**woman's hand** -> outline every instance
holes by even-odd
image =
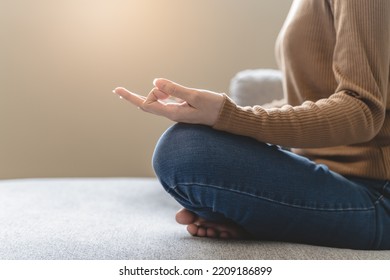
[[[190,88],[185,87],[171,81],[164,79],[157,79],[153,82],[155,86],[146,97],[133,93],[121,87],[115,89],[114,92],[120,96],[144,111],[157,115],[163,116],[173,121],[178,122],[197,124],[202,124],[211,126],[215,124],[224,101],[224,96],[222,94],[209,91]],[[178,102],[163,102],[172,97],[181,101]]]

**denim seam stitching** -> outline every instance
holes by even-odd
[[[382,194],[381,198],[385,195],[383,195],[385,192],[385,190],[390,183],[390,181],[386,181],[386,182],[383,187],[382,190]]]
[[[375,223],[375,231],[373,243],[372,247],[376,246],[375,247],[376,249],[379,248],[379,239],[377,235],[378,233],[378,223],[377,218],[376,216]],[[384,195],[383,193],[384,193],[386,188],[390,183],[390,181],[387,181],[383,186],[381,190],[382,190],[382,193],[380,197],[376,200],[374,204],[375,206],[379,204],[382,199],[383,199]],[[377,214],[374,215],[377,216]],[[376,211],[376,206],[375,209]]]
[[[326,212],[354,212],[375,210],[375,206],[364,208],[357,208],[335,209],[331,209],[308,207],[295,205],[283,202],[278,201],[268,198],[260,196],[255,195],[248,193],[235,190],[228,189],[217,186],[207,184],[193,183],[180,183],[173,187],[173,189],[175,189],[180,185],[185,186],[196,185],[202,187],[206,186],[209,187],[226,191],[228,191],[260,199],[277,204],[278,204],[294,208],[297,208],[305,210],[321,211]]]

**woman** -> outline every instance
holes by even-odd
[[[390,90],[389,86],[390,50],[390,0],[296,0],[277,41],[277,59],[284,76],[284,90],[289,104],[279,108],[266,109],[260,106],[240,107],[224,94],[189,88],[164,79],[155,79],[153,88],[146,98],[119,87],[114,92],[146,112],[163,116],[178,122],[163,135],[156,148],[153,161],[155,171],[165,189],[184,207],[176,216],[177,222],[187,225],[188,232],[195,236],[230,238],[255,238],[359,249],[390,249]],[[175,104],[162,102],[171,95],[183,101]],[[291,148],[291,152],[279,148],[279,146]]]

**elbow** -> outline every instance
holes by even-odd
[[[382,98],[382,94],[368,94],[358,93],[350,91],[346,91],[347,96],[349,97],[348,102],[352,104],[353,109],[350,116],[346,116],[352,123],[352,124],[355,129],[354,133],[354,137],[350,139],[351,142],[360,143],[368,142],[375,138],[381,130],[385,121],[386,111],[386,102],[384,98]]]
[[[386,109],[382,106],[375,106],[374,108],[368,109],[366,108],[364,115],[364,119],[362,123],[358,126],[357,127],[359,131],[357,133],[360,137],[359,142],[366,142],[370,141],[378,135],[378,134],[381,130],[385,121]]]

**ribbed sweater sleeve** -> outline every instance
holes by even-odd
[[[375,137],[382,127],[385,118],[388,89],[390,54],[390,0],[332,0],[327,2],[328,6],[322,4],[322,14],[314,14],[310,17],[326,17],[332,23],[330,32],[321,32],[322,26],[305,30],[305,36],[293,36],[295,30],[313,23],[309,19],[306,23],[308,5],[298,8],[294,17],[300,20],[292,20],[289,27],[291,34],[285,38],[282,44],[282,69],[294,73],[287,78],[286,84],[287,95],[296,100],[302,100],[301,104],[292,104],[277,108],[266,109],[260,106],[248,107],[237,106],[227,95],[214,128],[236,134],[252,137],[260,141],[294,148],[315,148],[354,144],[366,142]],[[301,44],[311,52],[305,59],[297,60],[290,49]],[[331,53],[327,54],[322,48],[316,48],[319,36],[329,36],[320,40],[328,42]],[[329,77],[317,70],[328,66],[324,62],[324,57],[329,57],[331,68]],[[332,80],[326,84],[334,84],[332,92],[328,88],[309,85],[315,81],[321,86],[325,79]],[[313,0],[305,2],[322,2],[319,0]]]

